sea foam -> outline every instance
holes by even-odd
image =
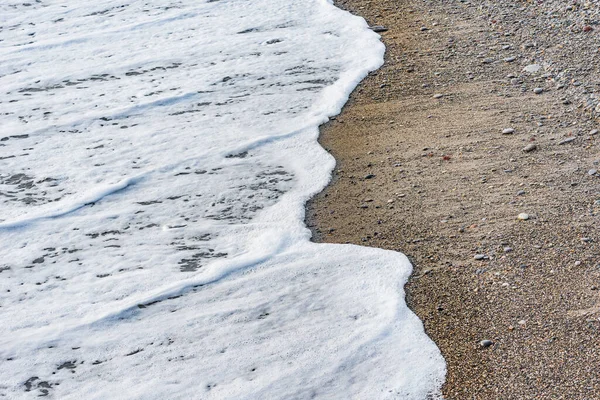
[[[338,9],[325,0],[195,0],[128,2],[116,0],[24,2],[7,1],[0,5],[0,120],[2,127],[0,142],[0,397],[25,398],[47,395],[62,399],[159,399],[422,398],[437,396],[445,374],[445,363],[415,315],[405,306],[403,286],[412,268],[403,254],[349,245],[313,244],[304,222],[304,203],[328,183],[335,160],[317,144],[318,126],[337,113],[360,80],[383,63],[384,47],[362,19]]]

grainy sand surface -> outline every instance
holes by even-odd
[[[389,30],[381,34],[387,47],[386,64],[358,86],[342,114],[322,128],[321,143],[338,161],[331,185],[307,206],[307,220],[316,241],[357,244],[401,251],[412,259],[415,271],[408,285],[408,302],[446,358],[449,370],[444,390],[447,399],[600,399],[600,263],[598,219],[600,210],[599,135],[595,135],[595,93],[600,77],[596,67],[599,29],[586,27],[583,4],[567,10],[567,2],[538,3],[510,1],[343,0],[337,5],[366,18],[370,25],[383,25]],[[558,4],[559,15],[548,22],[547,3]],[[523,68],[536,63],[543,67],[536,73],[523,72]],[[489,340],[494,343],[485,349],[479,342]],[[517,218],[520,213],[529,214],[526,221]],[[506,128],[514,129],[513,134],[502,134]]]

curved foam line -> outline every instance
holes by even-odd
[[[216,283],[229,276],[262,263],[281,253],[289,246],[288,241],[273,234],[265,234],[272,237],[266,242],[274,243],[271,247],[255,254],[243,254],[231,260],[217,261],[210,265],[210,269],[186,280],[177,282],[158,289],[152,293],[136,299],[126,299],[124,305],[98,316],[94,316],[86,320],[61,326],[60,328],[46,327],[28,332],[23,332],[19,335],[18,342],[22,346],[24,342],[29,341],[30,346],[39,346],[50,343],[71,332],[82,329],[89,328],[104,322],[109,322],[121,319],[139,309],[139,305],[164,301],[171,297],[184,295],[194,288]],[[5,348],[15,341],[3,339],[0,342],[0,348]]]
[[[126,178],[115,184],[105,186],[96,190],[69,204],[60,206],[54,209],[32,215],[28,215],[14,220],[0,223],[0,230],[10,229],[23,227],[38,221],[45,219],[57,218],[76,211],[86,206],[96,202],[108,196],[135,184],[143,177],[137,175],[136,177]]]

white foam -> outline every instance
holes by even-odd
[[[77,1],[51,0],[40,3],[5,2],[0,7],[0,95],[2,134],[0,148],[0,304],[2,312],[0,328],[0,397],[25,398],[46,394],[59,398],[236,398],[423,398],[437,395],[446,370],[443,359],[405,303],[403,287],[412,267],[400,253],[354,246],[313,244],[304,223],[304,202],[326,185],[335,162],[317,143],[318,125],[339,112],[358,81],[382,64],[384,47],[363,20],[338,9],[325,0],[292,0],[148,1],[129,4],[118,0]]]

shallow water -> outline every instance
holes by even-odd
[[[366,74],[382,64],[383,46],[362,20],[336,8],[324,0],[225,0],[128,3],[114,0],[72,2],[55,0],[32,3],[7,2],[0,5],[0,125],[0,303],[2,312],[0,328],[0,397],[16,398],[46,395],[65,398],[422,398],[439,390],[446,367],[436,347],[424,334],[420,321],[405,307],[403,287],[412,267],[402,254],[353,246],[313,244],[304,223],[304,202],[327,184],[334,161],[317,143],[318,125],[339,112],[349,93]]]

